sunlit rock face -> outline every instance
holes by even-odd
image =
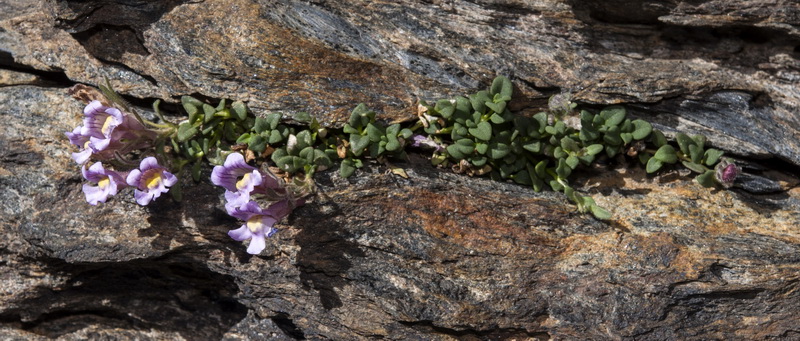
[[[285,339],[693,339],[797,339],[797,284],[800,268],[800,193],[796,176],[800,162],[799,18],[795,4],[715,1],[599,1],[495,2],[247,1],[14,1],[0,4],[0,206],[0,277],[0,334],[4,338],[77,340],[103,338],[212,340]],[[246,100],[256,114],[308,112],[330,126],[340,126],[357,103],[366,102],[385,121],[413,121],[418,100],[434,100],[485,88],[496,74],[508,75],[516,87],[512,110],[525,114],[545,109],[548,96],[570,90],[577,101],[590,105],[620,103],[666,132],[703,133],[712,144],[739,160],[743,173],[729,190],[706,190],[678,171],[647,175],[641,167],[616,160],[603,169],[588,169],[573,182],[614,215],[608,223],[580,214],[560,194],[455,174],[431,167],[421,154],[404,163],[408,180],[389,174],[384,166],[373,163],[346,181],[331,171],[316,175],[322,194],[280,223],[261,254],[253,257],[226,233],[241,224],[224,212],[222,189],[207,181],[185,183],[183,203],[163,196],[144,209],[127,194],[92,207],[83,199],[81,173],[69,154],[76,151],[64,134],[80,123],[84,104],[66,93],[74,83],[100,84],[106,76],[115,88],[144,112],[155,97],[174,103],[183,95]]]

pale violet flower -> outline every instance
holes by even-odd
[[[122,175],[114,171],[105,169],[99,161],[88,167],[82,167],[82,173],[84,178],[96,184],[96,187],[85,183],[82,187],[84,193],[86,197],[87,202],[92,205],[96,205],[99,203],[105,203],[109,197],[117,194],[120,189],[128,187]]]
[[[135,188],[134,195],[137,202],[141,205],[147,205],[153,200],[159,197],[162,193],[166,193],[170,187],[177,183],[177,178],[164,167],[159,165],[156,157],[147,157],[141,161],[139,169],[132,170],[128,175],[126,180],[127,184]]]
[[[242,241],[250,239],[250,243],[247,249],[248,254],[259,254],[265,247],[265,238],[273,235],[278,230],[272,226],[278,221],[289,214],[291,210],[288,205],[288,201],[283,200],[270,205],[267,209],[262,209],[255,201],[251,201],[231,212],[232,216],[242,220],[245,222],[240,228],[228,231],[228,235],[235,240]]]

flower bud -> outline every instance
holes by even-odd
[[[729,158],[725,158],[718,163],[715,168],[715,177],[716,181],[724,187],[728,188],[732,186],[735,180],[740,173],[739,167]]]

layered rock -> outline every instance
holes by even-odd
[[[0,116],[0,185],[2,189],[0,335],[12,339],[299,339],[800,339],[796,311],[800,260],[800,196],[795,175],[799,164],[798,7],[793,2],[727,1],[570,2],[566,1],[307,2],[230,0],[198,2],[23,1],[0,3]],[[305,111],[336,127],[358,101],[368,103],[386,121],[412,120],[417,100],[433,100],[482,88],[497,74],[509,75],[516,87],[515,110],[524,114],[542,109],[549,95],[568,90],[586,104],[623,103],[667,131],[703,132],[715,145],[742,159],[749,174],[732,190],[707,191],[675,171],[650,177],[634,164],[589,171],[575,181],[615,216],[609,223],[579,214],[561,195],[437,170],[419,155],[404,163],[410,179],[397,178],[375,164],[346,181],[332,172],[319,174],[320,195],[285,221],[260,256],[251,256],[225,234],[238,223],[223,212],[220,191],[205,181],[187,186],[184,203],[164,198],[144,209],[125,194],[95,208],[84,202],[80,175],[69,155],[72,149],[63,134],[78,124],[83,104],[70,98],[66,89],[74,83],[99,84],[105,76],[127,99],[144,106],[157,97],[173,102],[185,94],[247,100],[256,113]]]

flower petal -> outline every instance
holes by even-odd
[[[100,202],[105,203],[106,199],[110,196],[108,192],[103,190],[96,186],[92,186],[88,184],[83,184],[82,189],[85,195],[87,202],[92,205],[96,205]]]
[[[93,153],[92,149],[90,147],[79,152],[75,152],[71,154],[73,159],[78,165],[82,165],[86,163],[89,159]]]
[[[96,112],[104,112],[107,107],[103,106],[101,102],[97,100],[94,100],[88,104],[87,105],[84,109],[84,115],[88,115],[92,114]]]
[[[141,161],[139,169],[143,172],[154,168],[163,168],[158,163],[157,159],[155,157],[149,156],[151,157],[147,157]]]
[[[242,225],[240,228],[233,230],[229,230],[228,234],[231,238],[238,241],[242,241],[248,239],[249,239],[253,236],[252,232],[248,229],[246,225]]]
[[[143,206],[149,205],[150,201],[154,199],[154,194],[155,193],[142,191],[138,189],[137,188],[134,192],[134,196],[136,200],[137,203]]]
[[[254,255],[258,254],[262,251],[263,251],[266,245],[265,244],[265,238],[263,234],[254,234],[251,239],[250,243],[246,251],[250,254],[254,254]]]
[[[176,176],[169,172],[165,171],[163,173],[163,185],[167,187],[169,187],[174,186],[177,182],[178,180]]]
[[[141,179],[142,173],[139,169],[133,169],[128,175],[126,179],[126,183],[130,186],[137,187]]]

